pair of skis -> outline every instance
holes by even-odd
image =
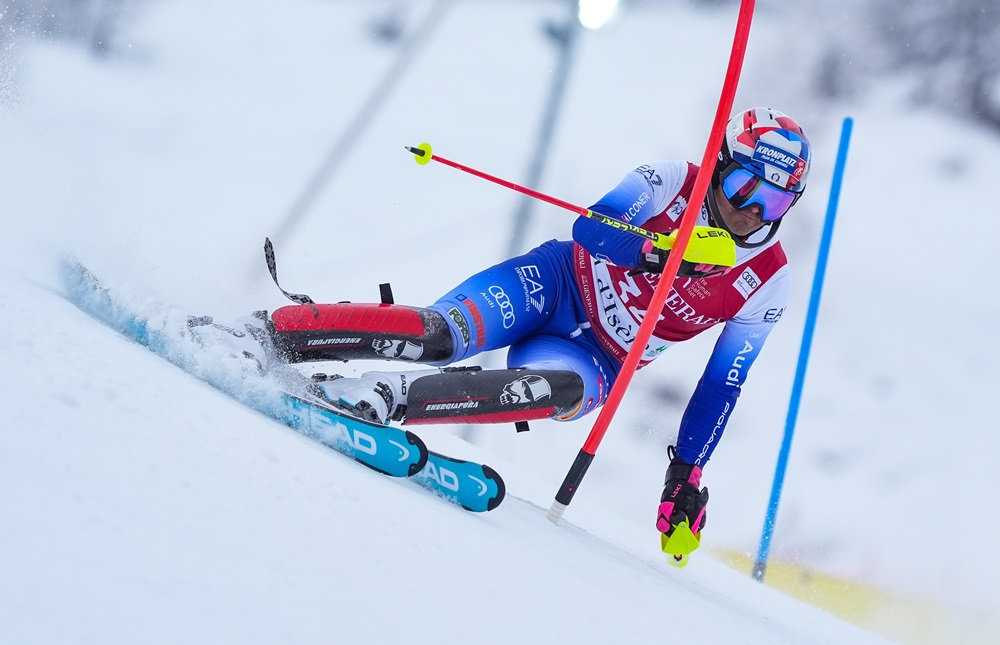
[[[429,450],[417,435],[401,428],[372,424],[331,410],[309,391],[306,379],[292,368],[266,378],[245,373],[234,365],[221,365],[212,354],[186,336],[186,318],[164,310],[152,315],[130,306],[120,294],[115,294],[81,263],[67,258],[62,261],[61,277],[67,299],[84,312],[180,368],[254,409],[374,470],[393,477],[403,477],[470,511],[483,512],[495,509],[505,497],[505,485],[495,470],[483,464],[453,458]]]

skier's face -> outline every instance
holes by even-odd
[[[740,210],[735,209],[727,198],[721,186],[715,188],[715,199],[720,215],[732,234],[738,237],[747,237],[764,226],[762,207],[758,203],[751,204]]]

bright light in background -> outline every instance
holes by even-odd
[[[578,17],[581,24],[588,29],[597,29],[603,26],[612,17],[619,0],[579,0],[578,9]]]

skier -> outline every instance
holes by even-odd
[[[644,239],[582,216],[573,225],[573,241],[551,241],[474,275],[426,308],[384,304],[291,305],[242,323],[267,349],[248,344],[246,352],[267,367],[271,361],[385,359],[434,365],[426,370],[368,372],[357,378],[334,378],[314,385],[328,405],[371,422],[442,423],[524,422],[539,418],[576,419],[602,406],[632,343],[669,255]],[[748,372],[771,329],[781,319],[789,295],[789,269],[776,234],[784,215],[804,192],[810,163],[810,144],[796,121],[776,110],[754,107],[730,119],[698,223],[728,230],[738,248],[735,268],[683,264],[640,362],[641,368],[674,343],[687,340],[721,322],[725,325],[681,421],[675,449],[672,445],[655,526],[668,537],[682,521],[697,536],[704,525],[708,491],[701,487],[702,470],[722,436]],[[661,161],[637,167],[590,209],[657,233],[675,230],[686,207],[699,168],[685,161]],[[443,368],[481,352],[508,347],[507,369]]]

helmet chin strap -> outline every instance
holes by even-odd
[[[706,195],[705,203],[708,214],[708,222],[712,226],[724,229],[730,234],[738,247],[750,249],[758,248],[768,243],[775,236],[783,218],[767,223],[762,227],[745,236],[740,236],[733,233],[723,219],[715,199],[715,189],[717,182],[713,177],[712,188]],[[768,228],[766,236],[758,242],[749,242],[748,239],[759,233],[764,228]]]

